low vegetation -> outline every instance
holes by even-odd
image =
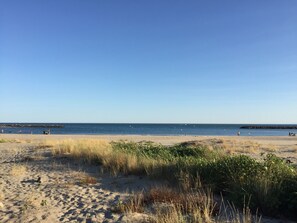
[[[87,176],[82,177],[79,181],[79,183],[84,185],[85,184],[89,185],[87,184],[93,184],[97,183],[97,182],[96,178],[86,175]]]
[[[15,139],[5,138],[1,138],[0,141],[0,143],[31,143],[32,140],[28,139]]]
[[[161,223],[166,222],[170,223],[172,222],[181,223],[185,222],[202,223],[221,223],[225,222],[234,223],[256,223],[261,222],[261,218],[257,214],[253,216],[249,208],[244,206],[241,212],[233,205],[222,202],[220,205],[214,201],[213,195],[210,191],[206,191],[199,189],[196,191],[186,191],[166,186],[162,187],[158,187],[152,188],[148,191],[135,194],[133,197],[123,202],[121,201],[114,207],[113,211],[118,212],[124,212],[128,213],[135,212],[141,213],[149,210],[153,214],[149,222]]]
[[[162,187],[151,188],[149,191],[136,194],[130,199],[124,202],[121,201],[114,207],[114,211],[123,212],[136,212],[140,213],[145,212],[145,209],[150,209],[154,216],[151,221],[154,222],[211,222],[212,216],[213,215],[218,212],[218,210],[212,198],[209,194],[198,192],[191,192],[179,191],[171,187],[164,186]]]
[[[47,141],[46,144],[47,147],[53,147],[52,151],[54,155],[68,155],[73,158],[89,163],[102,163],[102,162],[104,158],[109,156],[112,152],[112,148],[110,144],[106,141],[102,140],[64,140],[62,141]]]
[[[19,142],[19,141],[12,139],[0,139],[0,143],[10,143]]]
[[[166,180],[176,186],[186,194],[195,192],[199,192],[202,188],[208,188],[218,194],[222,194],[228,200],[244,210],[249,210],[249,208],[254,212],[258,211],[266,215],[275,216],[284,216],[297,219],[297,173],[296,168],[292,165],[287,163],[282,159],[272,154],[263,155],[263,159],[260,161],[245,155],[230,155],[220,147],[209,147],[205,145],[195,144],[181,144],[170,146],[166,146],[149,142],[142,142],[138,143],[121,141],[109,144],[108,142],[99,140],[87,140],[71,141],[62,141],[53,147],[53,153],[56,155],[68,155],[76,159],[89,163],[98,163],[105,169],[116,175],[120,173],[127,174],[145,175],[157,179]],[[178,216],[184,216],[186,207],[198,205],[194,210],[201,210],[201,203],[192,202],[185,205],[179,197],[178,199],[183,205],[174,201],[174,199],[169,201],[174,204],[174,213]],[[137,210],[144,205],[152,194],[150,191],[150,195],[143,195],[136,205],[132,205]],[[211,204],[208,209],[209,214],[213,215],[213,207]],[[206,215],[199,212],[199,218],[206,219]],[[176,194],[171,193],[169,197],[176,197]],[[189,213],[193,217],[193,211]],[[248,200],[248,208],[246,205]]]

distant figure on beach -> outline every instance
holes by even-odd
[[[47,130],[43,131],[43,134],[48,135],[50,134],[50,129],[49,129],[46,131]]]
[[[296,136],[296,133],[289,132],[289,136]]]
[[[1,133],[4,133],[4,130],[2,128]]]
[[[237,134],[237,136],[240,136],[240,131],[238,131]]]

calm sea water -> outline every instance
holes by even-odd
[[[73,124],[65,123],[45,123],[48,124],[61,124],[65,126],[62,128],[51,128],[51,134],[82,134],[93,135],[97,134],[101,135],[106,134],[146,135],[214,135],[229,136],[236,135],[239,130],[242,136],[247,136],[249,135],[254,136],[287,136],[289,132],[295,132],[292,130],[287,130],[279,129],[281,130],[267,129],[239,129],[243,124],[89,124],[71,123]],[[48,130],[45,128],[0,128],[0,134],[3,129],[3,133],[12,134],[42,134],[44,130]]]

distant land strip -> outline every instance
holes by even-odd
[[[241,126],[240,129],[297,129],[297,125],[248,125],[246,126]]]
[[[49,124],[0,124],[0,128],[21,128],[19,127],[24,128],[63,128],[64,126],[65,125],[51,124],[53,125]]]

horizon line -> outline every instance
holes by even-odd
[[[113,122],[0,122],[0,124],[45,124],[131,124],[129,125],[134,124],[180,124],[199,125],[212,125],[210,124],[217,125],[297,125],[297,123],[206,123],[200,122],[202,123],[186,122],[117,122],[119,123]]]

